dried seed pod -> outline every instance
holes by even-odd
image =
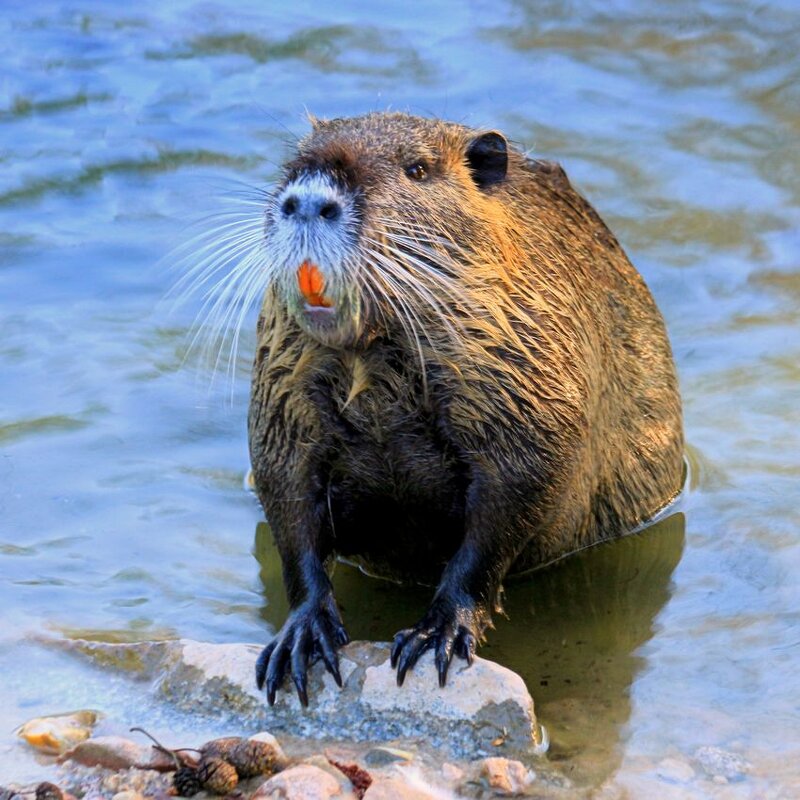
[[[241,737],[224,737],[209,741],[200,748],[201,759],[205,758],[214,757],[229,761],[230,753],[241,743],[245,740]]]
[[[177,769],[173,776],[173,786],[180,797],[190,797],[196,794],[203,788],[201,780],[197,769],[190,767],[182,767]]]
[[[42,782],[37,785],[35,792],[35,800],[63,800],[64,795],[61,789],[53,783],[47,782]]]
[[[269,775],[276,771],[276,750],[271,744],[262,741],[245,739],[241,741],[231,752],[228,760],[235,768],[240,778],[248,778],[261,775]]]
[[[235,789],[238,784],[238,775],[236,769],[229,763],[221,758],[213,756],[202,758],[197,768],[197,772],[203,787],[217,794],[226,795]]]

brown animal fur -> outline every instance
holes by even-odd
[[[485,628],[505,574],[532,568],[638,527],[680,492],[683,464],[681,409],[674,367],[663,321],[642,278],[592,207],[573,189],[559,165],[530,159],[509,147],[505,176],[483,184],[466,154],[480,133],[459,125],[398,114],[372,114],[365,117],[318,123],[287,168],[287,180],[305,171],[323,170],[359,199],[357,245],[363,254],[354,280],[361,289],[365,317],[351,346],[333,347],[308,335],[289,313],[277,287],[268,290],[259,322],[249,424],[252,462],[257,489],[276,536],[292,608],[328,603],[328,622],[336,632],[341,626],[318,566],[334,554],[352,557],[374,571],[424,581],[445,568],[432,608],[422,623],[398,635],[394,656],[404,674],[424,648],[435,647],[442,681],[453,650],[467,657]],[[272,654],[312,634],[291,619],[262,663],[262,682]],[[408,282],[387,279],[375,254],[406,265]],[[426,164],[428,181],[411,182],[402,169],[414,161]],[[436,263],[447,278],[428,279],[421,262]],[[283,673],[275,668],[266,678],[272,696]]]

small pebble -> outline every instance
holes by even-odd
[[[376,747],[369,750],[364,756],[364,760],[367,765],[373,767],[380,767],[399,762],[407,762],[413,760],[414,754],[410,752],[395,748],[387,747]]]
[[[275,766],[275,771],[280,771],[288,766],[289,760],[285,754],[277,738],[272,734],[266,731],[262,731],[248,738],[251,741],[264,742],[272,747],[274,752]]]
[[[261,784],[252,796],[253,800],[258,800],[262,798],[270,800],[332,800],[346,796],[339,781],[328,772],[311,764],[300,764],[277,774]],[[354,797],[350,791],[350,798]]]
[[[752,766],[746,759],[739,755],[714,746],[704,746],[695,751],[693,759],[706,774],[713,779],[719,777],[726,778],[726,782],[743,780],[747,773],[751,771]]]
[[[512,794],[521,792],[535,780],[535,773],[527,769],[521,762],[501,757],[484,758],[481,764],[480,774],[486,781],[489,787],[504,793]]]

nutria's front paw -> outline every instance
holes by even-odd
[[[322,659],[327,669],[341,688],[342,683],[336,650],[349,641],[333,596],[329,595],[322,598],[307,601],[293,610],[279,633],[261,653],[256,664],[256,679],[259,690],[266,684],[267,699],[270,705],[274,704],[276,692],[280,686],[289,666],[300,701],[304,706],[308,706],[307,687],[307,671],[308,665]]]
[[[485,624],[483,616],[471,601],[452,602],[435,600],[428,612],[415,626],[401,631],[395,635],[391,653],[391,666],[397,668],[397,685],[402,686],[407,671],[413,667],[421,654],[430,649],[435,648],[435,659],[440,687],[444,687],[450,663],[454,653],[471,664]]]

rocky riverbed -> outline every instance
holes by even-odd
[[[120,732],[107,720],[95,731],[100,714],[86,712],[34,721],[23,730],[30,744],[50,751],[57,766],[53,779],[68,795],[123,800],[201,793],[260,798],[430,798],[490,796],[495,793],[525,794],[534,784],[539,792],[561,793],[570,783],[539,759],[547,748],[546,732],[536,722],[533,702],[520,676],[486,659],[454,664],[447,687],[439,689],[432,655],[425,656],[399,689],[386,645],[357,642],[344,647],[339,656],[344,686],[340,689],[319,663],[310,668],[309,681],[310,706],[302,709],[294,692],[282,691],[274,707],[269,707],[255,686],[253,666],[260,647],[253,645],[214,645],[186,640],[120,644],[64,639],[44,643],[91,662],[114,676],[140,683],[145,693],[186,713],[211,721],[220,733],[274,748],[267,767],[254,776],[219,766],[234,782],[226,783],[207,769],[202,752],[214,743],[164,740],[158,747],[147,740],[145,731]]]
[[[319,663],[310,670],[309,708],[302,708],[293,692],[283,691],[271,709],[254,685],[253,666],[260,647],[246,644],[213,645],[187,640],[113,644],[84,640],[57,639],[44,644],[90,662],[112,683],[122,681],[142,690],[142,708],[169,707],[197,723],[195,736],[174,732],[143,710],[140,728],[131,729],[103,711],[102,697],[94,709],[33,720],[17,731],[26,744],[39,750],[43,782],[11,786],[0,779],[1,800],[35,797],[39,800],[139,800],[183,796],[299,800],[306,798],[384,800],[497,797],[502,796],[612,800],[645,797],[674,798],[743,798],[757,796],[761,782],[744,756],[709,746],[701,748],[690,758],[672,752],[655,761],[643,758],[599,787],[575,784],[557,761],[547,760],[547,732],[537,723],[532,699],[519,675],[486,659],[476,658],[472,666],[454,663],[447,687],[439,690],[431,654],[426,655],[398,689],[385,644],[351,643],[340,652],[344,685],[340,690]]]

